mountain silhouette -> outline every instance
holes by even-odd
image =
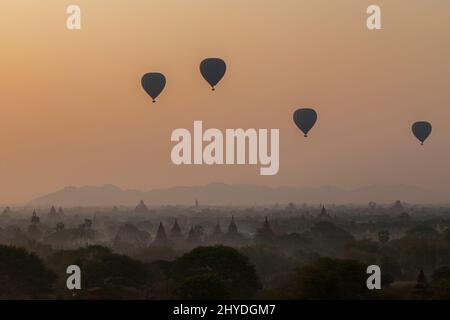
[[[149,205],[193,205],[197,198],[201,205],[257,205],[294,202],[299,203],[366,203],[373,201],[384,203],[391,203],[398,199],[414,203],[423,203],[444,202],[448,198],[437,192],[412,186],[393,186],[377,185],[359,188],[352,190],[346,190],[332,186],[326,186],[315,188],[293,187],[279,187],[275,188],[263,186],[235,184],[235,185],[220,183],[211,183],[200,186],[182,186],[163,189],[156,189],[148,191],[130,190],[125,190],[113,185],[72,187],[66,187],[60,190],[37,198],[29,202],[28,206],[47,205],[53,205],[69,207],[80,206],[108,206],[119,205],[134,206],[142,200]]]

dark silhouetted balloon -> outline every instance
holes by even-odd
[[[428,138],[431,133],[432,129],[432,125],[428,122],[424,121],[418,121],[420,122],[415,122],[412,126],[412,131],[414,135],[421,143],[423,146],[424,141]]]
[[[203,77],[211,86],[213,91],[215,90],[215,87],[225,74],[226,70],[226,64],[222,59],[218,58],[207,58],[201,62],[200,67],[200,71]]]
[[[293,117],[295,123],[299,129],[303,132],[305,137],[307,137],[308,132],[310,131],[315,124],[317,119],[317,114],[313,109],[307,108],[303,108],[295,111]]]
[[[163,90],[166,84],[166,79],[164,75],[160,73],[147,73],[142,77],[141,82],[143,88],[146,92],[153,100],[153,102],[157,102],[155,100]]]

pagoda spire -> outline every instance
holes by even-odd
[[[163,243],[167,242],[167,238],[164,226],[163,226],[162,222],[160,222],[156,235],[154,242],[155,243]]]
[[[177,237],[181,236],[181,229],[178,223],[177,219],[175,219],[173,226],[171,230],[171,236],[173,237]]]
[[[228,228],[228,232],[229,234],[233,234],[238,233],[238,229],[234,219],[234,215],[233,215],[230,223]]]
[[[217,222],[213,232],[214,235],[218,235],[222,234],[222,232],[219,219],[217,219]]]

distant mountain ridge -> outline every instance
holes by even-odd
[[[147,205],[193,205],[196,199],[202,204],[209,205],[256,205],[293,202],[298,203],[365,203],[372,201],[383,203],[392,203],[397,199],[413,203],[426,203],[449,202],[447,195],[412,186],[392,186],[376,185],[349,190],[331,186],[325,186],[316,188],[294,187],[271,187],[252,185],[211,183],[200,186],[182,186],[163,189],[156,189],[148,191],[126,190],[113,185],[72,187],[66,187],[57,191],[37,198],[29,202],[28,206],[45,205],[53,205],[69,207],[82,206],[109,206],[120,205],[133,206],[138,204],[140,200],[144,200]]]

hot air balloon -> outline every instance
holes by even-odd
[[[200,71],[204,79],[210,84],[213,91],[215,90],[215,87],[225,74],[226,70],[226,64],[222,59],[218,58],[207,58],[201,62],[200,67]]]
[[[422,146],[424,142],[427,138],[428,138],[431,133],[432,129],[432,125],[429,122],[425,121],[418,121],[420,122],[415,122],[412,126],[412,131],[414,135],[421,143]]]
[[[152,98],[153,102],[156,102],[156,98],[157,98],[164,88],[166,84],[166,79],[164,75],[160,73],[148,73],[143,76],[141,80],[141,83],[143,88],[150,97]]]
[[[301,109],[297,109],[294,113],[293,118],[295,123],[299,129],[303,132],[305,137],[307,137],[308,133],[315,124],[317,119],[317,114],[314,109],[307,108],[303,108]]]

